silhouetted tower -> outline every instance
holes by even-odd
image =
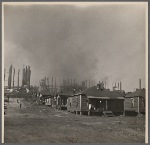
[[[15,69],[14,67],[13,76],[13,87],[14,89],[14,85],[15,79],[14,81],[15,77]]]
[[[18,71],[18,90],[19,88],[19,80],[20,68]]]
[[[12,64],[9,69],[8,84],[8,88],[11,89],[12,76]]]

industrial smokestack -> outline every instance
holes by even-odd
[[[15,73],[15,69],[14,67],[13,78],[13,89],[14,87],[14,83]]]
[[[30,83],[31,75],[31,68],[29,71],[29,85],[30,87]]]
[[[105,90],[106,88],[106,80],[105,82]]]
[[[19,88],[19,78],[20,68],[18,71],[18,90]]]
[[[118,84],[118,91],[119,89],[119,82]]]
[[[47,78],[47,84],[49,88],[49,78]]]
[[[87,80],[85,80],[85,86],[87,89]]]
[[[71,87],[72,85],[72,78],[71,80]]]
[[[68,79],[68,85],[69,83],[69,77]]]
[[[139,89],[141,89],[141,79],[139,79]]]
[[[45,80],[45,87],[47,85],[47,81],[46,76],[44,80]]]
[[[23,68],[22,75],[22,86],[24,86],[24,80],[25,72],[25,68]]]
[[[12,77],[12,64],[9,69],[8,84],[8,88],[11,89],[11,85]]]
[[[56,86],[56,77],[55,79],[55,93],[57,89]]]
[[[122,89],[122,83],[120,81],[120,92]]]
[[[90,79],[89,81],[89,88],[90,86]]]
[[[27,69],[26,72],[26,85],[30,86],[30,77],[31,73],[30,66],[27,66],[26,69]]]
[[[25,85],[27,85],[27,81],[28,77],[27,78],[28,74],[28,67],[26,65],[25,74]]]
[[[52,78],[52,93],[53,91],[53,76]]]

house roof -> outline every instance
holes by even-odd
[[[96,88],[98,87],[94,86],[89,88],[85,90],[84,90],[77,94],[84,94],[89,97],[93,97],[97,98],[95,97],[99,98],[97,97],[101,98],[99,97],[107,99],[108,98],[109,99],[110,98],[114,98],[119,99],[119,97],[124,97],[125,95],[126,94],[122,91],[123,92],[117,91],[111,91],[107,89],[105,89],[101,90]]]
[[[126,96],[124,97],[128,98],[137,97],[141,97],[145,98],[145,89],[143,88],[144,89],[139,89],[133,92],[126,94]]]
[[[69,91],[64,91],[66,92],[61,92],[57,94],[60,96],[72,96],[73,94],[73,92]]]
[[[40,94],[43,95],[48,96],[52,96],[52,93],[47,91],[40,91]]]

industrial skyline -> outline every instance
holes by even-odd
[[[146,46],[145,42],[146,30],[146,11],[144,3],[124,4],[120,3],[105,5],[106,4],[90,5],[83,7],[73,4],[67,5],[63,4],[55,5],[47,4],[39,5],[27,3],[29,5],[13,5],[7,4],[4,6],[5,22],[4,20],[5,27],[4,32],[5,36],[4,43],[5,49],[4,64],[6,69],[8,70],[11,63],[16,66],[16,70],[22,68],[23,64],[31,66],[33,71],[32,74],[31,84],[35,85],[39,85],[39,80],[46,76],[50,78],[54,76],[58,80],[64,78],[75,78],[78,83],[83,80],[89,80],[94,81],[95,85],[99,81],[105,81],[108,83],[108,87],[111,88],[113,83],[122,81],[122,88],[127,91],[131,91],[138,87],[138,80],[142,78],[142,87],[145,87],[146,57]]]

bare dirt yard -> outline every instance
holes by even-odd
[[[132,116],[122,117],[124,118],[118,117],[110,117],[96,116],[76,115],[66,111],[61,111],[54,108],[36,104],[33,102],[27,101],[24,99],[19,98],[19,104],[16,97],[15,99],[10,98],[10,100],[6,114],[4,118],[4,142],[7,143],[145,143],[145,116],[139,117]],[[22,102],[22,106],[20,110],[19,106],[20,101]]]

